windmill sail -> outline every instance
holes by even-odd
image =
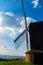
[[[26,31],[25,29],[14,41],[16,50],[24,41],[26,39],[26,40],[27,52],[28,50],[28,37],[27,26],[26,17],[26,13],[24,8],[24,4],[23,0],[21,0],[22,7],[24,15],[25,23],[25,27]],[[25,39],[24,39],[24,38],[25,38]]]
[[[15,48],[17,49],[21,46],[24,41],[25,41],[26,35],[25,35],[27,30],[25,30],[14,40]]]
[[[22,7],[24,15],[25,23],[25,27],[27,30],[27,24],[26,17],[26,13],[24,8],[24,4],[23,0],[21,0]],[[28,32],[26,30],[26,40],[27,52],[28,50]]]

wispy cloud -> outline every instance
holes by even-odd
[[[25,55],[23,51],[21,51],[21,52],[16,50],[16,51],[12,48],[11,47],[7,47],[6,45],[6,47],[4,46],[0,46],[0,55],[13,55],[17,56],[15,55],[20,56],[20,55],[23,56]]]
[[[24,52],[26,51],[21,50],[23,51],[18,50],[20,51],[16,50],[18,51],[14,51],[15,48],[14,45],[11,44],[11,40],[9,41],[6,39],[7,40],[3,39],[3,36],[8,36],[8,38],[13,39],[17,37],[25,28],[25,22],[24,17],[17,15],[11,12],[0,12],[0,17],[2,18],[0,28],[0,54],[4,54],[11,55],[9,54],[14,55],[24,55]],[[36,22],[36,20],[34,20],[34,19],[30,17],[26,17],[27,23],[28,24],[27,27],[28,27],[30,22],[33,21],[31,22]],[[18,24],[15,23],[19,22],[18,23]],[[13,49],[12,47],[13,45]],[[12,24],[12,22],[13,22],[13,23]],[[2,26],[2,24],[3,24],[3,25]],[[12,43],[13,43],[13,42],[12,41]]]
[[[20,34],[25,29],[25,20],[24,20],[24,17],[21,16],[21,17],[18,16],[17,18],[17,15],[15,15],[14,13],[11,12],[2,12],[0,13],[0,16],[2,18],[2,21],[1,21],[2,22],[0,26],[0,34],[4,35],[6,33],[10,38],[14,38],[17,35],[17,33]],[[30,17],[26,17],[27,23],[29,25],[29,24],[32,20],[33,22],[37,20],[34,20],[33,18]],[[12,19],[11,19],[12,18]],[[12,22],[13,22],[13,23]],[[4,23],[4,24],[3,23]],[[18,24],[17,24],[18,23]],[[3,25],[2,25],[3,24]]]
[[[16,29],[18,32],[18,28],[20,27],[20,24],[19,24],[15,14],[11,12],[0,12],[0,34],[3,35],[4,35],[6,32],[8,36],[12,38],[14,38],[15,34],[16,32],[17,34]]]
[[[10,38],[14,38],[19,34],[25,29],[25,20],[24,20],[24,17],[21,16],[21,17],[16,16],[14,13],[11,12],[2,12],[0,13],[0,17],[2,17],[1,25],[0,25],[0,34],[3,35],[7,34]],[[27,26],[27,28],[30,22],[33,21],[33,22],[37,20],[35,20],[32,18],[31,17],[26,17],[27,23],[28,24]],[[2,24],[4,24],[4,26]],[[18,25],[17,22],[18,22]],[[7,19],[5,20],[5,19]],[[13,22],[14,21],[14,22]],[[13,23],[12,22],[13,22]],[[5,24],[4,23],[5,23]]]
[[[8,16],[14,17],[14,13],[10,12],[6,12],[5,14],[10,15]]]
[[[31,4],[32,3],[33,4],[33,8],[37,8],[39,5],[39,0],[32,0]]]
[[[26,17],[27,27],[28,27],[31,22],[36,22],[36,20],[30,17]],[[25,29],[25,21],[24,17],[23,17],[20,23],[22,29]]]
[[[12,46],[14,45],[9,45],[12,44],[7,41],[3,39],[0,39],[0,55],[20,55],[18,56],[23,55],[24,57],[25,53],[25,50],[24,52],[22,48],[19,50],[14,50],[16,49]]]
[[[0,12],[0,16],[2,24],[0,26],[6,27],[4,26],[11,27],[19,27],[20,26],[17,20],[16,19],[15,14],[14,16],[12,12],[6,12],[8,13],[4,12]]]

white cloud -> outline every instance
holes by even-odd
[[[1,12],[0,15],[0,17],[2,17],[4,21],[6,15],[7,17],[6,17],[8,22],[9,22],[8,24],[5,24],[5,26],[0,26],[0,33],[1,35],[5,35],[5,33],[11,38],[15,38],[15,35],[16,37],[18,32],[20,34],[25,28],[25,22],[24,17],[16,17],[16,15],[14,13],[10,12]],[[7,18],[10,16],[11,17],[13,17],[12,20],[14,18],[15,15],[15,17],[17,21],[14,21],[17,22],[18,21],[20,26],[18,27],[19,26],[15,27],[15,24],[17,23],[15,23],[13,28],[13,24],[11,27],[10,24],[12,22],[10,22],[11,20]],[[27,23],[28,24],[27,27],[32,20],[33,22],[37,20],[34,20],[34,19],[30,17],[26,17]],[[3,20],[2,23],[4,22],[5,23]],[[8,25],[9,25],[9,26],[8,27]],[[8,16],[7,16],[7,15],[8,15]],[[8,20],[9,20],[9,21],[8,21]]]
[[[5,29],[2,27],[0,27],[0,33],[4,33],[5,32]],[[3,31],[4,29],[4,32]]]
[[[10,38],[14,38],[16,34],[14,31],[13,29],[13,31],[7,30],[7,34]]]
[[[15,16],[17,16],[13,14],[15,13],[9,12],[0,12],[1,23],[0,21],[1,25],[0,26],[6,27],[4,26],[11,27],[19,27],[20,26]]]
[[[20,26],[19,32],[22,32],[25,28],[25,22],[24,17],[23,17],[20,23],[21,27]],[[26,17],[27,27],[28,27],[31,22],[36,22],[36,20],[30,17]]]
[[[37,8],[39,4],[39,0],[33,0],[32,3],[34,5],[33,8]]]
[[[0,54],[7,55],[13,55],[12,51],[13,50],[9,47],[0,46]]]
[[[15,15],[14,13],[11,12],[0,12],[0,17],[2,17],[2,24],[4,23],[6,23],[3,27],[2,25],[0,26],[0,33],[1,35],[7,34],[10,38],[14,38],[17,35],[18,32],[20,34],[25,29],[25,20],[24,20],[24,17],[21,16],[20,18],[18,15]],[[36,21],[33,18],[30,17],[26,17],[27,23],[29,25],[29,24],[32,20],[33,22]],[[17,22],[18,21],[19,22],[18,25],[15,25],[16,23],[10,24],[12,22],[12,20],[10,20],[12,18],[12,19],[14,18],[17,19],[14,21]],[[5,21],[5,16],[7,16],[6,18],[7,18]],[[8,18],[10,16],[10,18]],[[5,22],[8,21],[8,22]],[[18,27],[19,24],[19,27]],[[18,20],[16,21],[16,20]],[[8,16],[7,15],[8,15]],[[15,16],[15,17],[14,17]],[[11,21],[11,22],[10,22]],[[13,25],[14,24],[14,25]]]
[[[14,13],[10,12],[0,12],[0,34],[3,35],[6,33],[7,33],[9,37],[14,38],[15,34],[15,32],[17,29],[17,27],[20,27],[19,23],[17,23],[17,20],[15,16],[16,16]]]
[[[23,51],[21,51],[21,52],[16,50],[16,52],[14,49],[10,47],[8,47],[0,46],[0,55],[13,55],[17,56],[16,55],[18,56],[22,55],[20,56],[25,55]]]
[[[17,34],[14,32],[15,29],[11,27],[0,27],[0,36],[2,36],[6,34],[11,38],[15,38],[13,37]]]
[[[14,31],[15,31],[15,28],[9,27],[5,27],[7,35],[11,38],[14,38],[16,34]]]
[[[7,15],[14,17],[14,13],[10,12],[6,12]]]
[[[16,55],[14,56],[18,55],[16,56],[20,55],[18,56],[23,55],[24,56],[25,55],[25,51],[21,50],[15,50],[15,46],[14,48],[13,45],[9,45],[12,44],[7,41],[3,39],[0,39],[0,55]]]
[[[12,47],[10,47],[10,43],[6,41],[4,40],[6,39],[1,39],[1,37],[4,37],[2,36],[6,34],[8,37],[9,38],[13,39],[11,38],[15,39],[13,38],[17,37],[17,35],[21,33],[25,28],[25,22],[24,17],[20,16],[20,17],[11,12],[0,12],[0,17],[2,17],[2,18],[1,22],[2,20],[0,27],[0,43],[1,41],[0,46],[0,54],[4,54],[11,55],[9,54],[14,55],[24,55],[24,52],[26,51],[21,50],[23,51],[18,50],[20,51],[16,50],[18,51],[14,51],[15,47],[12,49]],[[30,22],[33,21],[31,22],[36,22],[36,20],[34,20],[34,19],[30,17],[26,17],[27,23],[27,27],[28,27]],[[15,23],[12,23],[14,19],[17,19],[13,22]],[[16,26],[17,21],[18,23]],[[10,18],[9,19],[9,17],[10,17]],[[6,20],[5,21],[5,19],[6,19]],[[11,21],[11,22],[10,23],[10,21]],[[5,24],[4,25],[4,23],[5,23]],[[3,25],[2,26],[2,24],[3,24]],[[8,46],[9,46],[9,47],[8,48]]]

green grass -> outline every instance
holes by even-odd
[[[12,60],[14,61],[0,61],[0,65],[35,65],[29,62],[27,62],[20,60],[16,61]]]

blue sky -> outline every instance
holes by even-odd
[[[26,50],[26,44],[25,40],[24,43],[20,46],[18,50],[15,49],[14,40],[25,28],[24,22],[24,18],[22,8],[21,1],[19,0],[0,0],[0,54],[2,54],[7,55],[5,54],[10,55],[24,55],[24,54]],[[32,21],[31,20],[34,22],[35,21],[42,21],[43,19],[43,0],[23,0],[24,2],[24,6],[26,14],[26,17],[28,25],[30,25],[28,24]],[[30,45],[28,46],[30,47]],[[30,49],[31,48],[29,48],[29,49]]]
[[[35,3],[33,3],[31,2],[35,0],[25,0],[24,3],[26,14],[26,15],[34,18],[38,20],[38,21],[43,20],[42,16],[43,18],[43,13],[42,15],[43,11],[43,1],[41,0],[36,0],[38,3],[34,9]],[[23,15],[23,13],[21,5],[21,1],[19,0],[0,0],[0,11],[7,12],[12,12],[18,14]],[[39,16],[40,13],[40,18]]]

